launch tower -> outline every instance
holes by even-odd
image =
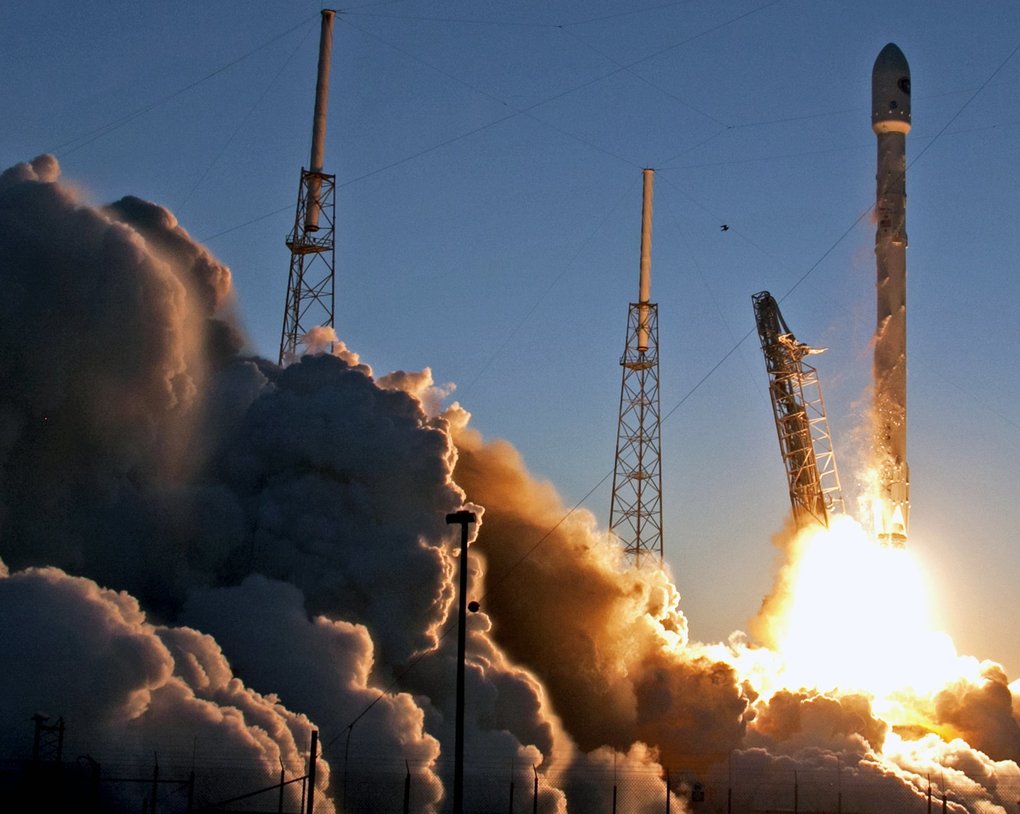
[[[294,225],[285,242],[291,253],[289,276],[278,363],[283,366],[299,359],[302,353],[327,347],[332,349],[334,316],[335,175],[324,173],[324,153],[334,11],[326,9],[322,13],[310,165],[308,169],[302,167]]]
[[[845,511],[817,369],[803,361],[805,356],[823,352],[798,341],[788,327],[775,300],[768,291],[762,291],[752,296],[756,322],[769,378],[769,389],[782,457],[786,471],[795,522],[800,529],[814,523],[828,528],[831,513]]]
[[[651,555],[663,558],[662,528],[658,315],[657,304],[650,302],[652,201],[654,170],[646,168],[643,172],[643,195],[638,302],[629,305],[625,350],[621,359],[622,381],[609,528],[620,540],[633,563],[640,566],[642,558]]]

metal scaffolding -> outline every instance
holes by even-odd
[[[659,376],[658,309],[656,303],[630,303],[625,351],[620,363],[623,369],[610,520],[610,530],[620,539],[626,553],[637,566],[644,555],[653,555],[661,560],[663,556]],[[647,336],[647,349],[641,349],[639,345],[642,334]]]
[[[769,389],[781,452],[788,479],[789,491],[795,520],[799,528],[815,523],[828,528],[831,513],[843,513],[844,506],[828,422],[816,368],[803,361],[804,357],[822,351],[797,341],[785,322],[776,301],[768,291],[753,294],[755,317],[770,383]]]
[[[319,327],[333,329],[335,298],[334,290],[335,194],[335,175],[302,169],[294,226],[285,242],[291,253],[287,293],[280,347],[279,364],[285,365],[298,360],[315,340],[313,329]],[[308,228],[309,199],[314,201],[318,217],[315,230]]]

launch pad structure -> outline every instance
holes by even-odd
[[[654,169],[643,169],[643,198],[638,302],[629,304],[625,350],[621,359],[622,375],[620,403],[609,529],[619,539],[633,564],[639,567],[643,557],[651,555],[663,559],[662,524],[661,445],[659,382],[658,305],[650,301],[652,200]]]
[[[294,224],[286,241],[291,257],[278,363],[283,366],[298,360],[303,353],[311,350],[332,349],[335,306],[335,176],[324,172],[324,153],[334,11],[325,9],[322,14],[310,165],[308,169],[302,168]]]
[[[757,328],[769,378],[769,390],[781,453],[786,471],[794,519],[800,529],[815,523],[827,528],[831,515],[845,510],[820,383],[816,369],[804,361],[804,357],[821,351],[798,341],[788,327],[776,301],[767,290],[752,296]]]

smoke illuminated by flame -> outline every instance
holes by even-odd
[[[377,375],[329,329],[308,339],[325,350],[284,368],[244,355],[227,313],[231,272],[190,239],[167,210],[131,197],[97,210],[60,183],[56,159],[41,157],[0,174],[0,277],[7,279],[0,400],[0,619],[12,619],[4,656],[19,669],[0,671],[2,729],[19,733],[32,709],[58,709],[74,722],[73,738],[99,745],[223,742],[252,761],[253,783],[266,765],[298,774],[312,728],[325,732],[319,787],[326,791],[330,759],[342,775],[397,764],[398,782],[365,785],[357,810],[396,810],[407,772],[415,771],[416,810],[436,812],[448,797],[441,760],[453,751],[452,630],[455,560],[447,513],[468,503],[486,510],[471,555],[470,595],[485,599],[468,625],[469,810],[492,810],[493,767],[510,765],[519,789],[540,778],[542,814],[604,810],[619,768],[651,780],[627,792],[626,810],[659,811],[665,794],[682,811],[687,779],[701,778],[714,812],[732,791],[735,813],[788,809],[790,777],[805,811],[840,810],[830,783],[846,792],[847,811],[922,814],[933,778],[950,814],[1006,814],[1020,794],[1020,688],[998,664],[958,656],[950,637],[933,628],[927,585],[913,548],[882,547],[869,533],[874,500],[859,517],[780,536],[783,564],[749,636],[736,630],[725,643],[692,642],[681,602],[682,581],[652,561],[634,569],[589,512],[567,508],[552,485],[533,476],[510,442],[484,439],[426,370]],[[92,293],[104,289],[136,292],[129,304]],[[35,325],[52,326],[48,351],[37,348]],[[359,720],[351,762],[338,734],[351,732]],[[686,778],[668,789],[670,767],[682,767]]]
[[[910,550],[879,545],[852,517],[839,516],[828,529],[814,527],[799,531],[791,544],[791,558],[781,578],[784,586],[781,596],[765,609],[763,632],[779,661],[777,672],[761,682],[779,687],[864,692],[874,697],[875,709],[887,716],[896,717],[894,698],[904,692],[914,695],[930,695],[950,681],[978,676],[978,662],[959,657],[949,635],[933,629],[925,583],[920,569]]]

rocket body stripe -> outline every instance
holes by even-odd
[[[909,471],[906,458],[907,413],[906,358],[906,166],[905,143],[911,124],[909,67],[901,51],[891,43],[878,55],[872,75],[872,125],[877,137],[876,205],[876,284],[877,316],[873,370],[874,380],[874,443],[879,482],[875,522],[879,540],[894,545],[902,545],[906,542],[909,513]]]

